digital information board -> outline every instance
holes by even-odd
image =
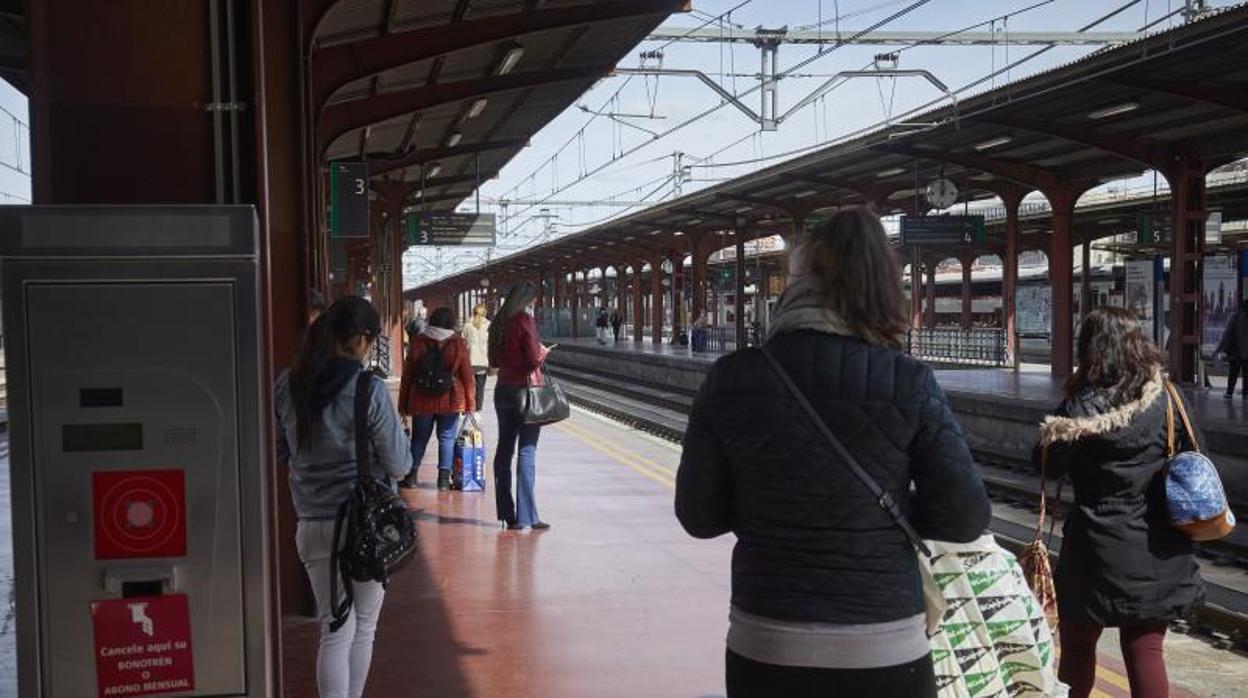
[[[466,213],[438,212],[437,213],[409,214],[404,222],[406,244],[418,246],[493,246],[496,242],[496,215],[487,213]]]

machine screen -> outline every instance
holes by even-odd
[[[67,452],[120,451],[135,451],[143,449],[143,425],[139,423],[111,423],[107,424],[62,425],[62,451]]]

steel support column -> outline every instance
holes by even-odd
[[[933,261],[928,266],[926,270],[926,283],[924,289],[924,293],[926,298],[925,309],[925,326],[929,329],[933,329],[937,326],[936,302],[936,278],[937,262]]]
[[[580,304],[580,292],[579,283],[577,278],[578,272],[574,269],[571,273],[570,289],[571,333],[574,338],[579,336],[579,321],[578,316]]]
[[[692,259],[692,293],[690,318],[691,322],[705,321],[704,315],[706,311],[707,275],[707,256],[699,241],[694,244]]]
[[[630,313],[629,317],[632,325],[634,342],[639,343],[643,341],[644,312],[643,305],[643,264],[635,261],[632,265],[631,289],[632,295]]]
[[[1052,226],[1053,230],[1049,255],[1049,270],[1052,299],[1051,360],[1051,375],[1062,378],[1070,375],[1074,367],[1073,328],[1073,250],[1072,237],[1073,211],[1080,192],[1070,189],[1060,189],[1045,192],[1052,208]]]
[[[673,341],[678,336],[683,326],[684,296],[684,253],[678,253],[670,258],[673,266],[671,289],[672,297],[672,333]]]
[[[964,330],[970,330],[973,326],[973,304],[972,271],[973,257],[964,257],[961,261],[962,280],[961,309],[960,327]]]
[[[914,245],[911,249],[910,274],[910,324],[911,330],[919,330],[922,326],[922,261],[920,249]]]
[[[663,335],[663,329],[665,322],[664,299],[664,289],[662,282],[664,275],[662,267],[663,260],[662,256],[656,255],[651,259],[651,267],[652,271],[651,278],[651,304],[652,344],[661,346]]]
[[[745,220],[738,218],[735,224],[734,234],[735,254],[735,311],[736,343],[738,350],[747,346],[747,340],[745,320],[745,300],[744,296],[746,271],[744,239],[745,233]]]
[[[1079,312],[1080,324],[1085,320],[1092,309],[1091,295],[1091,241],[1085,237],[1082,241],[1081,248],[1081,269],[1079,303]]]
[[[1019,219],[1019,209],[1022,199],[1022,194],[1009,194],[1001,196],[1006,210],[1005,237],[1005,251],[1003,260],[1002,303],[1003,316],[1002,323],[1005,332],[1007,357],[1016,372],[1019,368],[1020,362],[1016,321],[1016,298],[1018,275],[1019,237],[1020,232]]]
[[[1182,158],[1165,174],[1170,184],[1172,200],[1172,225],[1169,294],[1170,292],[1169,346],[1162,349],[1169,352],[1171,379],[1185,383],[1195,382],[1201,334],[1201,320],[1199,310],[1202,281],[1200,272],[1204,241],[1204,230],[1207,213],[1205,207],[1205,167],[1202,163]]]

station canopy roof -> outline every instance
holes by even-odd
[[[500,259],[488,265],[489,277],[533,277],[538,270],[553,271],[638,262],[654,252],[689,248],[687,232],[730,229],[743,217],[746,239],[789,231],[789,213],[875,203],[883,213],[906,209],[916,200],[915,191],[938,177],[951,179],[973,198],[990,198],[1004,190],[1043,191],[1068,186],[1080,191],[1105,181],[1133,177],[1150,169],[1171,170],[1179,153],[1198,160],[1197,166],[1208,170],[1248,155],[1248,6],[1240,5],[1183,26],[1108,49],[953,104],[948,103],[884,128],[850,137],[820,150]],[[476,286],[487,269],[478,267],[405,293],[413,298],[429,291],[454,292]]]
[[[527,145],[530,137],[573,103],[672,12],[689,10],[688,0],[314,0],[309,93],[317,114],[316,146],[323,160],[368,160],[372,179],[409,181],[409,205],[423,204],[427,210],[451,210]]]

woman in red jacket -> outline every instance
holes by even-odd
[[[450,490],[454,446],[462,413],[476,411],[475,396],[475,382],[466,341],[453,331],[456,320],[454,313],[448,307],[437,308],[430,316],[427,326],[413,338],[404,364],[400,387],[399,413],[413,420],[411,445],[413,460],[412,470],[400,485],[411,489],[416,486],[416,473],[436,425],[438,442],[438,490]]]
[[[489,337],[488,356],[490,366],[499,369],[495,398],[499,435],[494,465],[497,517],[508,529],[519,530],[525,529],[542,530],[551,528],[538,515],[535,500],[536,450],[541,426],[524,424],[521,419],[517,400],[521,391],[533,381],[541,381],[540,368],[550,350],[539,342],[533,311],[536,289],[531,283],[521,283],[510,291],[495,320]],[[517,449],[518,443],[516,501],[511,497],[511,460]]]

